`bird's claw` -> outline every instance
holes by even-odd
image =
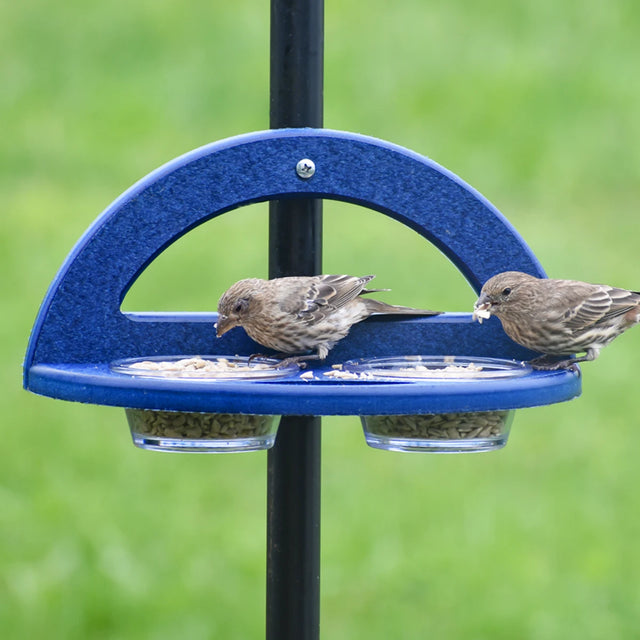
[[[285,368],[291,365],[295,364],[301,369],[306,369],[307,365],[305,361],[300,359],[300,357],[293,356],[282,359],[275,367],[279,369],[281,368]]]
[[[577,362],[575,358],[571,358],[558,360],[555,356],[543,355],[533,359],[528,363],[533,369],[550,371],[561,370],[567,370],[575,367]]]
[[[270,356],[260,353],[254,353],[247,358],[249,366],[254,359],[263,358],[267,359],[268,358],[281,357],[282,359],[275,365],[274,369],[281,369],[296,364],[300,369],[304,369],[307,367],[306,360],[317,359],[317,355],[288,356],[289,357],[277,356]]]
[[[248,365],[252,365],[251,364],[254,359],[260,358],[264,358],[268,357],[264,354],[260,353],[254,353],[249,356],[247,362]]]
[[[317,354],[305,354],[307,355],[290,356],[285,358],[279,363],[278,367],[284,367],[289,365],[294,364],[298,365],[301,369],[305,369],[307,366],[306,362],[310,360],[318,360],[322,358]]]

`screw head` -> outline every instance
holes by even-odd
[[[305,158],[299,161],[296,166],[296,172],[299,177],[303,179],[309,179],[314,175],[315,171],[315,164],[311,159]]]

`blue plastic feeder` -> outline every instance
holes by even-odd
[[[289,198],[315,198],[347,201],[383,213],[409,226],[439,248],[462,273],[476,292],[491,275],[509,269],[545,276],[539,262],[512,226],[487,200],[453,174],[427,158],[387,142],[355,134],[321,129],[280,129],[247,134],[207,145],[174,159],[132,186],[100,215],[70,253],[50,286],[33,328],[24,366],[24,387],[37,394],[79,402],[126,407],[137,420],[163,417],[216,415],[231,424],[235,416],[328,415],[389,416],[470,416],[505,415],[515,409],[549,404],[578,397],[581,387],[579,370],[547,372],[527,370],[523,375],[474,379],[411,380],[380,378],[350,380],[325,376],[334,364],[355,359],[409,355],[489,357],[522,362],[533,355],[510,340],[494,317],[480,326],[468,313],[449,313],[430,318],[372,318],[358,325],[330,353],[328,360],[313,368],[314,380],[303,379],[298,371],[284,377],[252,380],[191,379],[129,375],[113,370],[111,364],[122,359],[185,355],[235,356],[265,351],[238,328],[218,339],[214,330],[216,313],[123,313],[120,307],[126,293],[143,269],[165,248],[200,223],[250,203]],[[224,447],[208,446],[192,424],[194,436],[164,434],[135,442],[140,446],[181,450],[234,450],[234,438],[243,439],[230,428]],[[507,436],[474,447],[473,437],[458,436],[466,447],[452,447],[445,436],[433,438],[446,446],[410,446],[411,435],[395,440],[369,442],[387,448],[439,450],[476,450],[504,445]],[[265,437],[271,427],[262,425],[259,444],[245,438],[238,450],[269,447],[273,440]],[[425,291],[432,274],[425,274]]]

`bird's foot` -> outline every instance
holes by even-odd
[[[251,365],[252,361],[256,359],[262,358],[266,358],[270,357],[262,353],[254,353],[249,356],[247,362],[248,365]]]
[[[304,369],[307,367],[307,361],[320,359],[317,354],[311,354],[305,355],[291,356],[287,357],[280,361],[276,368],[281,368],[296,364],[299,368]]]
[[[546,355],[542,355],[531,360],[528,364],[533,368],[537,370],[546,370],[551,371],[571,368],[578,362],[582,359],[572,358],[558,359],[558,356]]]
[[[319,359],[318,354],[313,354],[293,356],[286,356],[286,354],[272,355],[268,355],[261,353],[254,353],[248,357],[248,364],[250,365],[253,361],[253,360],[262,358],[267,359],[281,358],[279,362],[275,365],[276,369],[284,368],[294,364],[298,365],[302,369],[306,369],[306,361]]]

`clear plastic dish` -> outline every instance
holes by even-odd
[[[240,414],[221,414],[190,412],[162,411],[129,408],[125,410],[134,444],[138,447],[155,451],[216,453],[252,451],[268,449],[274,445],[279,423],[279,416]]]
[[[501,448],[506,445],[515,411],[511,410],[493,411],[411,415],[379,415],[361,416],[366,441],[369,446],[390,451],[450,453],[477,452],[489,451]]]
[[[511,360],[480,357],[443,356],[409,355],[410,356],[385,357],[351,360],[344,363],[344,370],[377,378],[386,378],[401,379],[409,381],[414,380],[443,381],[448,382],[478,380],[489,380],[509,378],[524,376],[532,371],[531,367],[525,363]]]
[[[281,361],[275,358],[236,356],[219,355],[201,356],[180,356],[158,356],[122,359],[110,364],[111,370],[117,373],[140,377],[193,379],[198,380],[261,380],[287,377],[299,372],[299,367],[294,363],[279,367]]]

